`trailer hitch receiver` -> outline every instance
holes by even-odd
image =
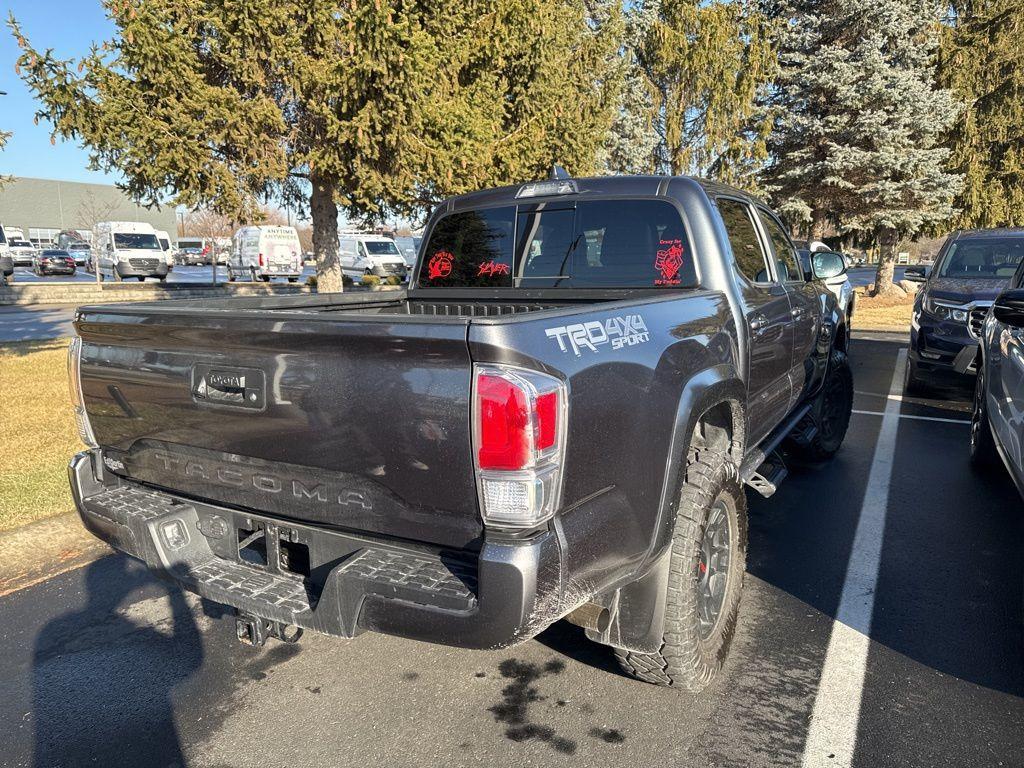
[[[265,619],[245,612],[238,612],[235,621],[237,639],[244,644],[256,647],[264,646],[268,638],[273,638],[289,644],[297,642],[301,636],[303,631],[301,627],[283,624],[283,623]]]

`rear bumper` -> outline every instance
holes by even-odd
[[[555,535],[546,532],[526,542],[486,542],[475,559],[462,552],[433,551],[209,505],[126,481],[104,469],[100,449],[77,454],[68,468],[76,506],[86,529],[111,546],[145,562],[153,571],[206,598],[270,620],[349,638],[368,630],[465,648],[500,648],[526,640],[560,616],[560,553]],[[252,548],[239,556],[239,542],[262,528],[265,565],[251,565]],[[284,561],[307,575],[282,568]]]

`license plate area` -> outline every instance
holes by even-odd
[[[310,546],[299,529],[268,522],[246,518],[235,530],[236,559],[241,563],[277,574],[306,578],[311,576]]]

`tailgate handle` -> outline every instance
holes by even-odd
[[[192,397],[198,403],[205,403],[211,405],[252,410],[262,410],[266,404],[265,387],[265,376],[262,370],[250,368],[227,369],[220,367],[202,364],[194,366],[192,377]]]

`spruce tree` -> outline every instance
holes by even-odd
[[[54,134],[86,144],[95,167],[122,173],[126,192],[143,203],[208,207],[241,223],[260,217],[260,203],[274,198],[311,211],[320,291],[342,289],[337,256],[339,206],[354,218],[379,219],[396,214],[419,215],[445,195],[542,176],[553,161],[577,172],[592,171],[612,118],[617,80],[610,76],[621,40],[617,11],[592,20],[582,0],[436,0],[406,1],[250,0],[227,3],[215,0],[103,0],[117,34],[76,62],[33,47],[12,17],[9,23],[21,49],[19,72],[42,105],[38,116],[53,123]]]
[[[771,103],[773,126],[769,147],[772,160],[764,175],[766,185],[788,220],[809,226],[811,236],[821,237],[828,222],[881,244],[882,258],[876,278],[876,293],[893,291],[892,276],[896,242],[950,217],[960,178],[946,169],[949,153],[940,141],[957,116],[958,107],[950,91],[936,87],[934,59],[938,42],[937,6],[930,0],[779,0],[770,10],[778,20],[779,75]]]
[[[961,227],[1024,226],[1024,66],[1024,4],[1019,0],[962,0],[956,3],[952,27],[946,28],[941,49],[939,72],[941,83],[955,92],[965,105],[965,112],[949,132],[949,141],[952,147],[951,168],[964,177],[964,189],[955,201],[959,211],[953,223]]]
[[[664,169],[674,174],[709,175],[730,183],[745,184],[748,169],[764,159],[765,128],[756,124],[757,98],[773,73],[774,59],[765,20],[753,0],[640,0],[631,11],[638,17],[640,30],[634,49],[638,68],[649,84],[653,95],[651,124],[659,131],[658,158]]]

